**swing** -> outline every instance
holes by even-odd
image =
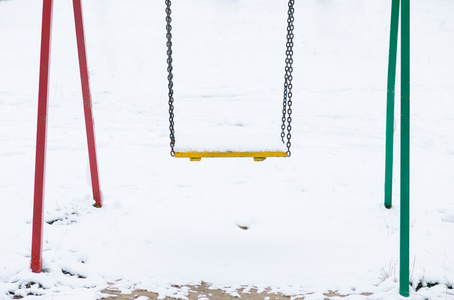
[[[287,34],[285,68],[282,117],[281,134],[282,142],[286,145],[287,151],[225,151],[221,152],[199,151],[189,151],[181,152],[175,151],[174,107],[173,74],[173,66],[172,51],[171,0],[165,0],[166,4],[167,56],[168,85],[169,123],[171,156],[177,158],[188,158],[192,161],[199,161],[203,158],[223,158],[234,157],[232,158],[247,157],[252,158],[256,161],[262,161],[269,157],[290,157],[291,140],[292,100],[293,44],[294,0],[289,0],[288,5]]]

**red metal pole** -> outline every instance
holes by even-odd
[[[50,57],[51,29],[53,0],[44,0],[43,3],[42,29],[40,67],[38,106],[37,129],[36,151],[35,174],[34,204],[33,215],[32,245],[31,258],[31,266],[32,272],[39,273],[42,269],[42,246],[43,224],[43,209],[44,187],[45,164],[46,148],[47,116],[48,98],[49,63]]]
[[[102,202],[100,190],[96,151],[93,120],[91,95],[89,85],[89,78],[86,55],[83,23],[81,1],[79,0],[73,0],[76,34],[78,50],[80,73],[83,98],[83,102],[85,119],[87,139],[89,156],[93,195],[95,202],[95,206],[100,207],[102,206]]]

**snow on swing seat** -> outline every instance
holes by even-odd
[[[234,158],[247,157],[252,158],[256,161],[262,161],[269,157],[287,157],[287,153],[285,147],[276,135],[271,138],[266,134],[242,135],[243,138],[231,140],[232,136],[228,139],[219,135],[212,135],[208,138],[202,138],[198,135],[199,140],[193,134],[179,135],[175,145],[175,158],[188,158],[192,161],[199,161],[203,158]],[[276,141],[270,144],[270,140]]]
[[[242,134],[233,136],[229,135],[224,137],[218,134],[212,134],[202,137],[199,135],[186,134],[179,135],[175,145],[175,158],[188,158],[192,161],[199,161],[203,158],[252,158],[256,161],[262,161],[269,157],[287,157],[286,148],[276,135],[271,136],[267,134]],[[273,142],[269,143],[271,139]]]

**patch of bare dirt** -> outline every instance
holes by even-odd
[[[236,300],[240,299],[245,300],[290,300],[291,297],[278,293],[271,293],[268,291],[264,291],[260,293],[255,289],[241,290],[237,293],[242,297],[240,298],[234,294],[233,295],[223,290],[217,289],[212,289],[205,283],[203,283],[199,286],[186,286],[189,288],[187,297],[191,300]],[[144,300],[157,300],[158,294],[152,292],[141,290],[135,290],[130,294],[122,294],[119,290],[107,289],[102,291],[103,294],[110,295],[103,299],[112,300],[133,300],[137,299]],[[324,294],[325,298],[320,300],[329,300],[334,297],[345,297],[349,295],[342,295],[334,291],[329,291],[329,293]],[[178,298],[166,297],[165,300],[174,300]],[[294,298],[295,299],[302,300],[305,298],[304,297]],[[370,296],[371,294],[366,293],[361,296]]]
[[[206,282],[199,286],[188,286],[189,289],[187,297],[191,300],[236,300],[240,299],[245,300],[290,300],[290,297],[277,293],[270,293],[266,291],[259,293],[257,290],[251,289],[246,292],[239,291],[238,294],[242,296],[240,297],[233,295],[223,290],[217,289],[210,289]],[[111,300],[135,300],[142,296],[141,300],[147,300],[146,296],[150,300],[157,300],[158,294],[152,292],[141,290],[136,290],[129,294],[123,294],[119,291],[110,289],[106,289],[101,292],[110,296],[103,299]],[[164,300],[174,300],[177,298],[167,297]],[[303,298],[296,298],[302,300]]]

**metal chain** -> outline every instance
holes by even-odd
[[[281,135],[282,143],[285,143],[285,139],[284,141],[286,134],[285,135],[286,124],[286,120],[287,108],[286,110],[287,103],[287,99],[288,79],[288,75],[286,71],[284,78],[284,86],[283,103],[282,116]],[[287,70],[287,67],[284,69]]]
[[[285,69],[283,103],[281,133],[282,142],[285,143],[284,139],[287,135],[287,140],[286,144],[287,150],[287,156],[290,157],[292,152],[290,151],[291,145],[291,139],[292,105],[292,92],[293,84],[292,86],[293,74],[292,76],[293,68],[293,40],[294,36],[293,32],[294,28],[294,0],[289,0],[288,7],[287,31],[286,56],[285,62],[286,64]],[[284,133],[287,128],[287,134]]]
[[[174,95],[173,86],[173,70],[172,61],[173,63],[172,54],[172,36],[171,29],[172,31],[171,20],[172,22],[171,13],[171,0],[166,0],[166,18],[167,26],[166,24],[167,35],[166,33],[167,41],[167,53],[168,89],[169,89],[168,96],[169,114],[170,146],[171,150],[170,153],[173,158],[175,154],[174,148],[175,144],[174,116],[174,100],[173,93]]]

